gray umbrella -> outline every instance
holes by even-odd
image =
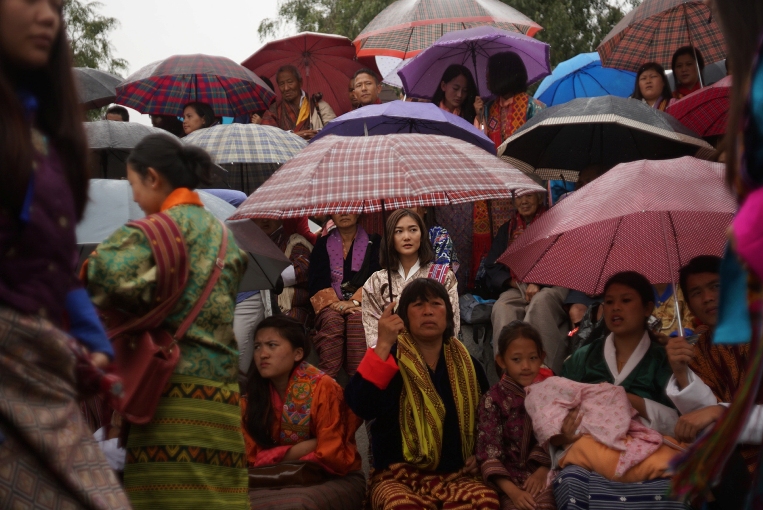
[[[121,77],[102,71],[95,69],[83,67],[75,67],[74,72],[77,83],[80,103],[84,105],[86,109],[91,109],[100,108],[114,102],[116,95],[116,86],[124,80]]]
[[[611,96],[590,98],[578,98],[566,103],[543,110],[537,114],[503,143],[498,149],[498,155],[527,173],[534,173],[544,179],[562,179],[576,182],[579,172],[591,165],[597,164],[609,168],[621,163],[642,160],[660,160],[691,156],[708,160],[714,153],[714,148],[670,115],[650,107],[646,103],[634,99]]]

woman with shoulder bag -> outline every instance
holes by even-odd
[[[155,412],[148,423],[130,426],[126,447],[125,486],[134,508],[163,508],[170,504],[190,508],[248,508],[244,442],[240,427],[238,371],[238,354],[232,326],[237,289],[246,267],[246,257],[225,227],[206,210],[194,189],[211,178],[211,158],[202,149],[186,146],[165,135],[150,135],[138,144],[127,160],[128,176],[135,200],[148,217],[121,227],[91,253],[84,271],[92,302],[107,314],[116,310],[138,318],[152,316],[162,330],[176,334],[167,352],[179,347],[179,358],[168,383],[164,384]],[[146,387],[146,399],[152,388]],[[155,317],[158,309],[163,317]]]

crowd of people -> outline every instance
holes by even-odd
[[[763,65],[754,64],[763,27],[763,7],[754,1],[714,4],[729,45],[729,65],[735,74],[726,153],[728,179],[740,199],[741,210],[730,231],[732,252],[723,259],[706,254],[683,262],[677,287],[628,270],[609,277],[600,296],[523,280],[497,259],[553,205],[545,192],[519,192],[510,200],[448,208],[399,209],[382,218],[339,213],[324,217],[287,220],[252,219],[291,262],[279,279],[284,289],[238,292],[249,258],[225,225],[204,208],[197,189],[211,182],[214,164],[205,151],[176,139],[222,122],[207,103],[189,103],[180,117],[152,115],[152,124],[177,136],[146,136],[127,158],[127,177],[136,203],[147,217],[119,227],[77,268],[75,229],[88,201],[87,145],[73,77],[70,51],[59,3],[0,0],[0,359],[0,508],[194,508],[469,509],[688,508],[758,508],[760,443],[763,439],[763,410],[727,414],[736,394],[751,380],[758,344],[719,345],[712,342],[717,328],[734,326],[720,308],[750,309],[751,335],[760,335],[761,221],[763,157]],[[431,102],[480,129],[498,147],[545,106],[528,94],[526,66],[515,52],[490,56],[484,76],[494,100],[480,98],[471,70],[459,64],[447,68]],[[284,65],[275,75],[278,100],[236,121],[277,127],[309,141],[337,115],[319,93],[307,96],[298,68]],[[700,452],[702,434],[729,419],[740,419],[722,475],[701,497],[685,502],[671,495],[672,462],[686,451]],[[675,91],[658,62],[644,63],[637,73],[632,98],[659,110],[702,87],[703,56],[695,47],[679,47],[672,57]],[[110,370],[148,337],[171,339],[157,345],[139,406],[128,407]],[[471,356],[463,332],[472,326],[461,313],[466,296],[489,307],[488,363]],[[380,103],[381,81],[372,69],[357,70],[347,92],[354,109]],[[721,295],[732,260],[748,272],[738,296]],[[594,166],[581,171],[578,190],[610,169]],[[106,120],[129,121],[127,109],[112,105],[105,114]],[[467,234],[466,251],[459,251],[446,225]],[[247,195],[229,190],[218,194],[238,206]],[[493,226],[493,211],[504,211],[505,224]],[[359,449],[358,435],[368,437],[369,451]]]

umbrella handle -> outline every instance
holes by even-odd
[[[660,220],[663,233],[663,237],[665,242],[666,254],[668,265],[669,274],[671,275],[671,284],[673,289],[673,293],[676,317],[679,329],[679,336],[684,336],[684,330],[682,322],[681,311],[678,302],[677,289],[675,283],[673,280],[673,272],[669,248],[668,237],[665,225],[665,219],[663,214],[660,214]],[[677,245],[676,248],[678,250]]]

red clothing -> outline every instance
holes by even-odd
[[[673,90],[673,98],[680,99],[691,93],[701,89],[702,87],[699,80],[691,88],[680,85],[679,84],[674,92]]]

